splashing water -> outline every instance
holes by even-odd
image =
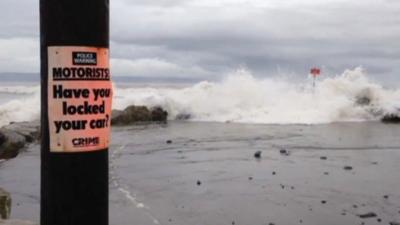
[[[362,121],[377,120],[387,113],[399,114],[400,102],[400,89],[385,89],[381,85],[370,80],[360,67],[353,70],[347,70],[343,74],[319,80],[314,90],[309,81],[294,83],[282,78],[271,78],[259,79],[254,77],[250,72],[243,70],[230,74],[221,82],[212,82],[204,81],[189,87],[181,88],[172,87],[156,88],[115,88],[114,109],[123,109],[130,105],[160,106],[167,110],[171,120],[184,117],[194,121],[211,121],[226,122],[286,124],[299,123],[306,124],[327,123],[345,121]],[[13,100],[0,105],[0,127],[12,121],[22,121],[38,119],[40,110],[39,97],[39,88],[33,88],[24,91],[22,86],[18,88],[9,88],[10,92],[17,93],[34,92],[28,98]],[[0,91],[7,93],[7,89],[3,87]]]

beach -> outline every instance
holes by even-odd
[[[236,224],[307,224],[311,225],[326,224],[393,224],[400,222],[400,181],[398,172],[400,168],[400,141],[398,137],[400,130],[398,125],[369,122],[337,123],[313,125],[274,125],[227,123],[171,121],[167,124],[117,127],[113,128],[110,152],[110,224],[116,225],[145,224],[209,225]],[[39,221],[39,144],[32,144],[16,158],[0,164],[0,185],[11,194],[13,202],[11,218]],[[261,152],[260,157],[254,157],[257,151]]]

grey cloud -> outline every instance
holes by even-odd
[[[267,76],[281,70],[303,75],[308,72],[309,66],[320,65],[331,73],[339,73],[345,69],[362,65],[371,73],[378,77],[393,78],[400,73],[399,65],[400,47],[400,4],[394,0],[372,0],[356,1],[332,0],[328,1],[294,0],[285,1],[275,0],[229,0],[111,0],[111,45],[114,64],[127,67],[114,69],[126,73],[132,68],[132,76],[136,76],[147,65],[150,74],[162,76],[207,76],[216,77],[241,66],[245,66],[259,76]],[[0,39],[20,37],[38,38],[38,2],[29,0],[1,0],[0,10],[9,23],[0,23]],[[151,72],[153,66],[158,71]]]

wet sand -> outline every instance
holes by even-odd
[[[151,224],[206,225],[306,224],[310,225],[369,224],[387,224],[400,221],[400,126],[383,124],[377,122],[359,123],[341,123],[325,125],[260,125],[190,122],[171,122],[167,125],[136,126],[113,128],[113,143],[110,149],[110,225]],[[25,219],[39,221],[39,146],[33,144],[28,150],[12,160],[0,164],[0,186],[10,192],[13,199],[12,218]],[[376,217],[362,218],[358,215],[375,213]],[[256,151],[261,151],[261,158],[253,157]]]

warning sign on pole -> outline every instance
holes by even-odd
[[[49,120],[50,152],[77,152],[94,151],[108,148],[110,140],[110,128],[112,97],[112,85],[110,80],[109,59],[109,53],[107,48],[63,46],[50,46],[48,49],[48,109]]]

